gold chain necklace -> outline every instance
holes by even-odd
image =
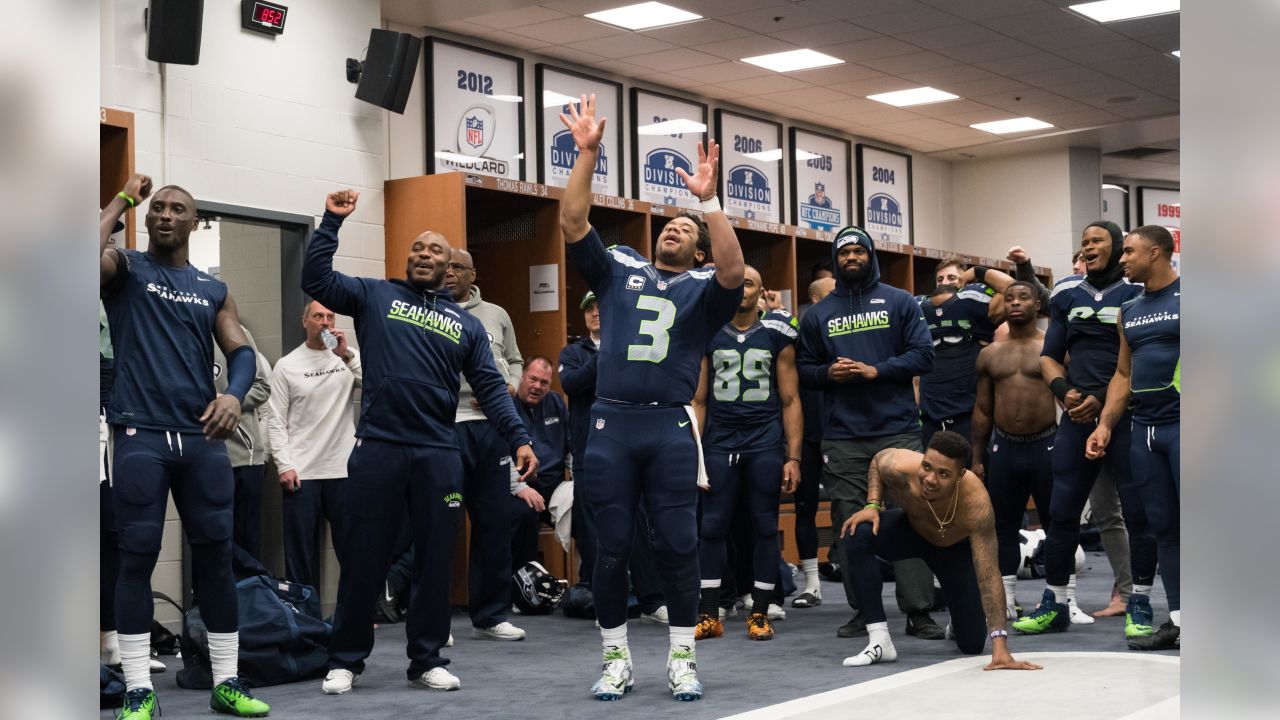
[[[939,518],[933,508],[930,502],[926,499],[926,504],[938,525],[940,537],[945,537],[946,527],[954,522],[956,513],[958,506],[958,495],[961,487],[958,482],[953,494],[953,504],[949,513],[949,517],[945,520]]]

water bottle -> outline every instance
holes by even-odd
[[[337,348],[339,344],[339,339],[328,329],[326,328],[321,330],[321,341],[328,350],[333,350]]]

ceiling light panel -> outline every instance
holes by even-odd
[[[942,102],[959,99],[959,96],[930,87],[922,87],[867,96],[868,99],[898,107],[903,107]]]
[[[1179,12],[1180,8],[1180,0],[1099,0],[1101,1],[1070,5],[1069,9],[1099,22],[1105,23]]]
[[[777,72],[790,72],[841,64],[845,62],[841,59],[809,49],[802,49],[752,57],[744,58],[741,61]]]
[[[1055,127],[1048,123],[1029,117],[1023,117],[975,124],[970,125],[971,128],[995,134],[1005,134],[1050,128]]]
[[[586,14],[585,17],[629,30],[641,30],[678,24],[703,19],[700,15],[657,2],[647,2]]]

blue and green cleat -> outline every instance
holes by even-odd
[[[151,720],[154,715],[160,715],[160,710],[157,697],[152,688],[136,688],[126,693],[124,704],[120,713],[116,716],[117,720]]]
[[[266,717],[270,711],[270,707],[265,703],[253,697],[248,687],[241,678],[234,677],[220,683],[212,689],[210,707],[213,711],[238,717]]]
[[[1153,619],[1153,611],[1147,595],[1134,593],[1130,595],[1126,611],[1124,632],[1126,639],[1151,636],[1155,630],[1152,625]]]
[[[1012,622],[1011,626],[1018,632],[1022,634],[1041,634],[1053,632],[1065,632],[1070,626],[1069,609],[1067,605],[1056,601],[1056,597],[1053,591],[1046,588],[1041,602],[1038,608],[1031,613]]]

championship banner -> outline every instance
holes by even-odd
[[[790,130],[791,161],[791,223],[799,227],[806,227],[827,232],[834,232],[851,223],[852,200],[850,182],[850,141],[793,127]]]
[[[520,180],[524,177],[523,63],[517,58],[436,38],[428,38],[425,44],[428,88],[426,93],[427,149],[427,167],[430,173],[462,171]]]
[[[1127,233],[1130,229],[1129,216],[1128,195],[1129,189],[1127,185],[1104,183],[1102,187],[1102,219],[1113,222]]]
[[[782,128],[780,124],[756,119],[723,110],[716,110],[717,135],[720,148],[720,198],[725,214],[774,223],[782,223]]]
[[[571,135],[558,116],[562,114],[569,115],[569,104],[580,105],[582,96],[596,94],[596,118],[607,118],[606,137],[602,140],[592,183],[592,192],[614,196],[622,196],[622,84],[609,81],[539,63],[536,67],[536,95],[539,109],[537,113],[538,163],[538,182],[564,188],[579,152]]]
[[[631,94],[632,122],[632,193],[637,199],[654,204],[697,210],[699,203],[674,170],[679,167],[692,175],[697,161],[697,144],[706,140],[707,105],[632,87]]]
[[[1147,187],[1138,187],[1138,226],[1153,224],[1163,226],[1172,234],[1174,241],[1173,265],[1180,272],[1180,218],[1181,214],[1180,191],[1167,189]]]
[[[889,151],[863,144],[857,144],[857,164],[859,181],[858,192],[859,204],[858,209],[859,223],[874,240],[895,242],[910,245],[914,245],[911,206],[912,195],[911,182],[911,157],[906,154]]]

